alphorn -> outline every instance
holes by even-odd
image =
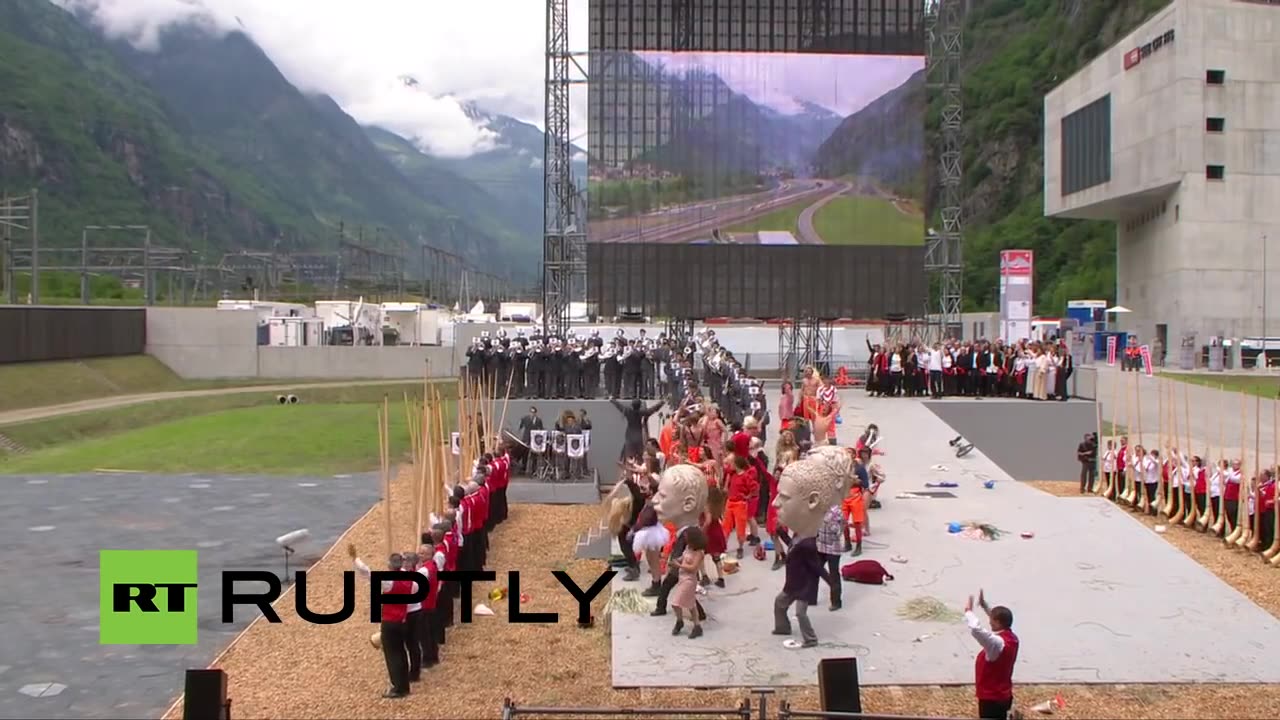
[[[1145,454],[1141,455],[1136,453],[1131,464],[1133,472],[1130,478],[1128,493],[1125,499],[1133,509],[1137,509],[1139,504],[1139,496],[1144,495],[1140,487],[1143,479],[1139,474]],[[1140,448],[1145,451],[1145,439],[1143,429],[1141,394],[1141,389],[1139,379],[1139,373],[1135,373],[1134,380],[1135,415],[1138,431],[1138,441],[1135,446],[1135,450]]]
[[[1273,409],[1273,460],[1272,467],[1280,472],[1280,432],[1280,402],[1273,399],[1272,405]],[[1267,548],[1263,549],[1262,554],[1265,560],[1272,560],[1280,556],[1280,517],[1280,513],[1273,508],[1273,543]]]
[[[1263,479],[1263,471],[1260,460],[1260,396],[1255,396],[1255,460],[1253,480],[1250,491],[1249,498],[1253,506],[1252,518],[1247,529],[1247,537],[1243,537],[1237,541],[1237,546],[1252,552],[1258,552],[1261,540],[1260,528],[1261,514],[1261,486]]]
[[[1195,490],[1198,478],[1191,476],[1193,472],[1197,474],[1203,471],[1205,458],[1201,458],[1200,470],[1189,469],[1188,476],[1184,479],[1184,483],[1189,482],[1189,486],[1184,487],[1184,495],[1185,512],[1182,525],[1189,528],[1194,527],[1201,514],[1195,502]],[[1191,419],[1189,389],[1189,384],[1184,382],[1183,386],[1185,439],[1185,448],[1189,453],[1192,447],[1191,432]],[[1185,502],[1186,497],[1190,499],[1189,503]],[[1206,506],[1207,504],[1207,487],[1206,489]]]
[[[1184,444],[1176,456],[1177,463],[1170,475],[1177,480],[1171,485],[1172,497],[1167,504],[1166,509],[1170,524],[1177,524],[1181,522],[1185,512],[1184,500],[1185,488],[1189,479],[1190,458],[1188,445]],[[1171,410],[1174,442],[1177,443],[1180,437],[1179,430],[1176,384],[1170,383],[1170,392]]]
[[[1175,395],[1172,380],[1165,383],[1167,394],[1166,407],[1169,418],[1168,433],[1169,441],[1171,446],[1168,453],[1168,478],[1164,485],[1164,491],[1160,511],[1168,520],[1171,525],[1174,521],[1173,516],[1174,512],[1175,496],[1180,494],[1180,474],[1182,455],[1177,447],[1178,441],[1177,409],[1174,401]]]
[[[1225,387],[1220,385],[1218,398],[1219,436],[1218,452],[1219,458],[1215,461],[1214,469],[1218,476],[1218,503],[1216,509],[1210,497],[1206,503],[1205,531],[1211,531],[1216,536],[1220,536],[1224,527],[1225,497],[1225,485],[1226,477],[1222,466],[1225,461],[1225,414],[1222,400],[1225,396]]]
[[[1228,548],[1236,547],[1235,543],[1243,535],[1245,522],[1241,519],[1245,516],[1246,505],[1244,492],[1246,488],[1244,459],[1247,454],[1247,397],[1241,393],[1241,416],[1240,471],[1237,496],[1237,507],[1232,520],[1232,529],[1223,540]]]
[[[1127,389],[1121,389],[1124,400],[1124,422],[1125,434],[1122,440],[1122,446],[1117,452],[1117,457],[1115,485],[1112,497],[1117,504],[1122,504],[1127,496],[1129,483],[1133,449],[1129,444],[1129,434],[1134,427],[1134,423],[1132,415],[1132,398]],[[1122,379],[1117,379],[1117,384],[1122,384]]]
[[[1164,510],[1164,499],[1167,487],[1166,477],[1169,472],[1170,450],[1167,433],[1167,404],[1165,400],[1165,389],[1167,384],[1157,375],[1155,379],[1157,394],[1158,416],[1158,426],[1156,447],[1160,454],[1160,459],[1157,477],[1156,492],[1152,501],[1145,501],[1145,492],[1143,511],[1153,511],[1157,518]]]
[[[1116,491],[1116,473],[1120,470],[1118,462],[1119,455],[1117,450],[1112,450],[1113,458],[1112,463],[1114,470],[1110,473],[1103,473],[1101,481],[1097,486],[1099,494],[1106,498],[1110,499]],[[1121,382],[1118,377],[1113,384],[1113,389],[1111,425],[1111,431],[1109,435],[1115,446],[1119,446],[1119,437],[1117,437],[1119,413],[1119,403]],[[1105,450],[1103,455],[1099,457],[1105,457]]]
[[[1094,475],[1091,486],[1086,489],[1090,494],[1096,494],[1100,492],[1104,483],[1103,460],[1105,452],[1103,448],[1102,417],[1102,406],[1101,402],[1095,402],[1095,448]]]

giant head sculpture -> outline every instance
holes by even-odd
[[[662,475],[656,492],[653,497],[653,504],[660,522],[671,522],[677,529],[697,524],[700,516],[705,511],[708,495],[708,486],[706,477],[698,467],[688,464],[678,464],[667,468]]]
[[[798,538],[812,537],[816,535],[828,510],[844,498],[854,479],[854,460],[850,450],[833,446],[819,446],[804,457],[787,465],[780,478],[774,504],[777,509],[779,524],[784,525]]]

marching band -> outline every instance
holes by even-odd
[[[566,338],[545,335],[520,329],[512,339],[504,329],[491,337],[489,331],[483,331],[466,351],[468,378],[479,379],[498,396],[508,395],[513,398],[551,399],[594,399],[602,396],[611,399],[653,399],[658,396],[658,383],[673,367],[675,344],[664,333],[654,342],[642,328],[636,337],[628,338],[621,328],[614,337],[606,341],[595,329],[588,338],[575,333]]]

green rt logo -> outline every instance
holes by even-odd
[[[198,555],[196,551],[175,550],[151,551],[101,550],[100,555],[100,645],[196,645],[198,631],[197,606]]]

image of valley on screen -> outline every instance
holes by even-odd
[[[614,52],[593,54],[588,127],[588,242],[601,243],[893,246],[922,245],[924,240],[925,147],[924,143],[925,75],[923,56],[714,52]]]

